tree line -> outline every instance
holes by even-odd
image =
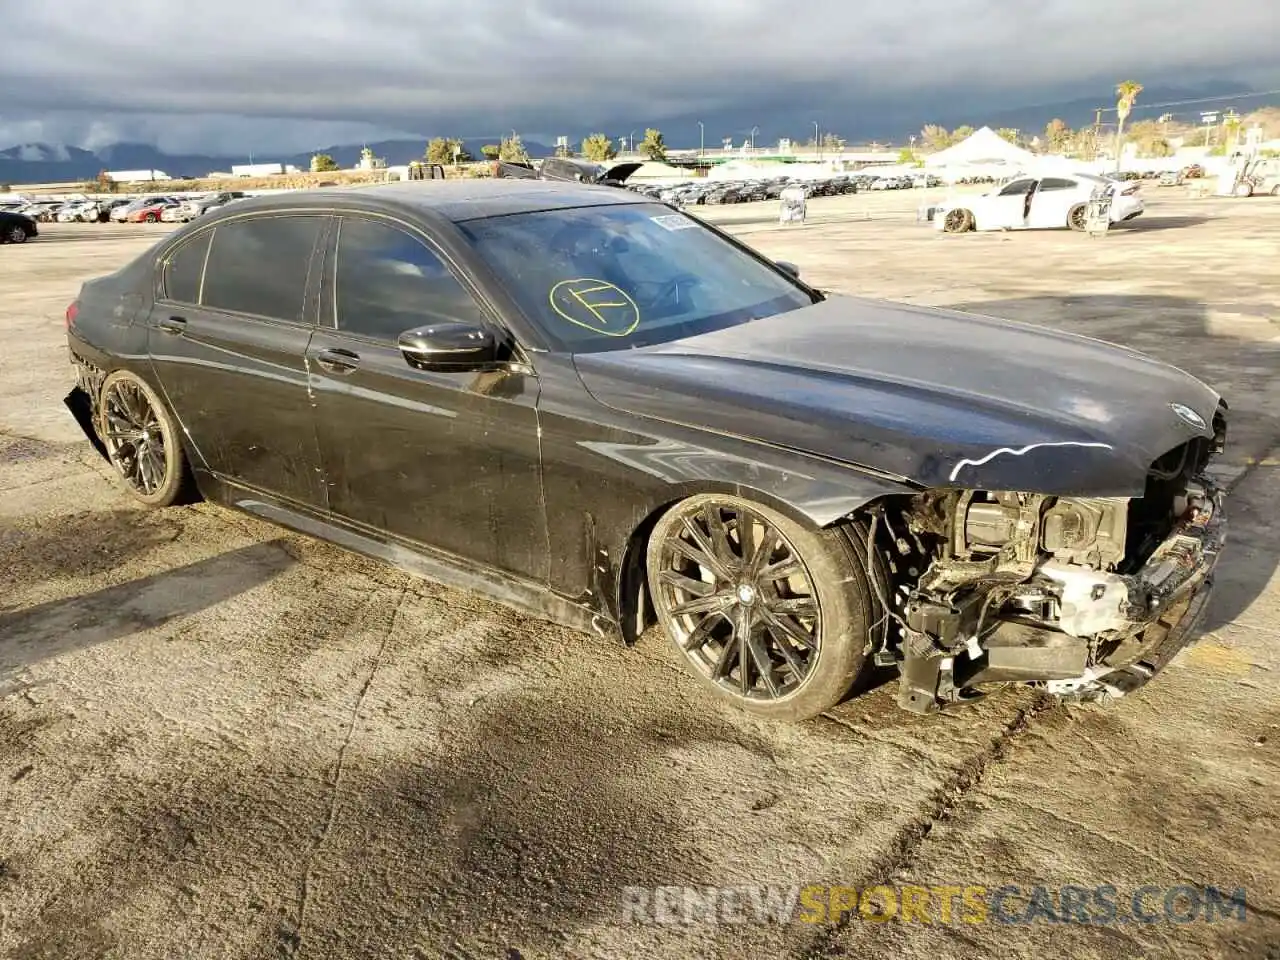
[[[1273,136],[1280,132],[1280,108],[1266,107],[1242,118],[1229,111],[1224,116],[1220,128],[1175,121],[1171,114],[1126,124],[1143,86],[1135,81],[1124,81],[1116,85],[1116,131],[1105,136],[1114,142],[1117,157],[1125,144],[1136,144],[1139,156],[1164,157],[1173,155],[1175,138],[1188,146],[1210,146],[1214,152],[1223,152],[1235,142],[1242,127],[1256,123]],[[1097,124],[1072,129],[1063,119],[1053,118],[1040,133],[1000,127],[995,133],[1012,144],[1080,158],[1096,158],[1104,138]],[[600,131],[583,138],[577,150],[567,146],[556,148],[559,155],[606,163],[620,153],[613,139]],[[966,124],[951,130],[937,124],[924,125],[918,138],[923,153],[938,152],[963,141],[975,132],[975,128]],[[459,138],[437,137],[428,141],[423,158],[433,164],[473,163],[476,159]],[[525,163],[531,159],[519,135],[513,132],[511,136],[480,148],[483,159]],[[646,160],[665,161],[668,147],[661,130],[648,127],[635,149]],[[845,141],[827,130],[818,142],[811,138],[806,145],[835,151],[843,149]],[[328,155],[317,155],[313,160],[312,170],[335,170],[339,167]],[[903,163],[918,159],[913,137],[913,145],[900,149],[899,156]]]

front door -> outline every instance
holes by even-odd
[[[219,477],[298,505],[323,511],[325,494],[306,376],[305,354],[313,329],[315,307],[307,308],[313,261],[318,262],[326,215],[257,215],[224,221],[193,235],[166,256],[158,293],[149,318],[148,345],[156,378],[203,464]]]
[[[1039,229],[1061,228],[1067,225],[1069,211],[1074,204],[1079,202],[1080,186],[1076,181],[1061,177],[1045,177],[1040,181],[1033,199],[1029,226]]]
[[[994,197],[990,197],[985,205],[988,222],[987,228],[1004,229],[1021,229],[1027,227],[1029,210],[1029,195],[1034,189],[1036,180],[1028,178],[1021,178],[1003,186]]]
[[[354,214],[341,216],[325,271],[327,300],[307,354],[329,502],[334,518],[536,580],[546,580],[547,562],[536,406],[539,385],[535,376],[521,372],[447,373],[424,371],[411,365],[395,344],[400,333],[438,321],[457,321],[498,328],[438,249],[420,232],[388,219]]]

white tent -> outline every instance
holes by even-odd
[[[985,125],[963,141],[948,148],[925,158],[926,167],[988,166],[993,165],[1015,167],[1028,165],[1037,159],[1035,155],[1005,140]]]

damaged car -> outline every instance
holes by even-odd
[[[620,187],[624,185],[629,177],[642,167],[644,163],[632,161],[617,163],[607,166],[601,163],[577,158],[551,157],[542,161],[538,169],[538,179]]]
[[[817,291],[793,265],[774,262],[720,229],[634,192],[542,180],[493,180],[303,192],[244,200],[183,227],[116,273],[85,283],[65,318],[76,384],[65,403],[140,503],[159,508],[202,497],[628,646],[654,625],[705,689],[757,716],[808,719],[896,671],[900,706],[918,714],[967,704],[1009,684],[1028,684],[1067,698],[1115,698],[1145,683],[1193,637],[1225,538],[1223,498],[1208,469],[1226,445],[1228,406],[1214,389],[1183,371],[1123,347],[1019,322]]]
[[[1021,176],[984,194],[950,199],[936,205],[938,210],[932,218],[937,229],[949,233],[976,231],[1066,228],[1077,231],[1086,230],[1089,204],[1092,197],[1109,196],[1109,218],[1112,223],[1128,222],[1141,215],[1146,210],[1139,183],[1123,184],[1117,180],[1086,173],[1075,173],[1070,175],[1037,177]]]

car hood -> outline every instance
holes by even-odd
[[[811,307],[660,345],[574,356],[583,385],[600,403],[631,414],[693,426],[845,462],[927,487],[962,487],[1083,496],[1141,496],[1151,462],[1195,436],[1211,437],[1220,395],[1189,374],[1142,354],[1104,342],[1029,325],[971,314],[833,295]]]

